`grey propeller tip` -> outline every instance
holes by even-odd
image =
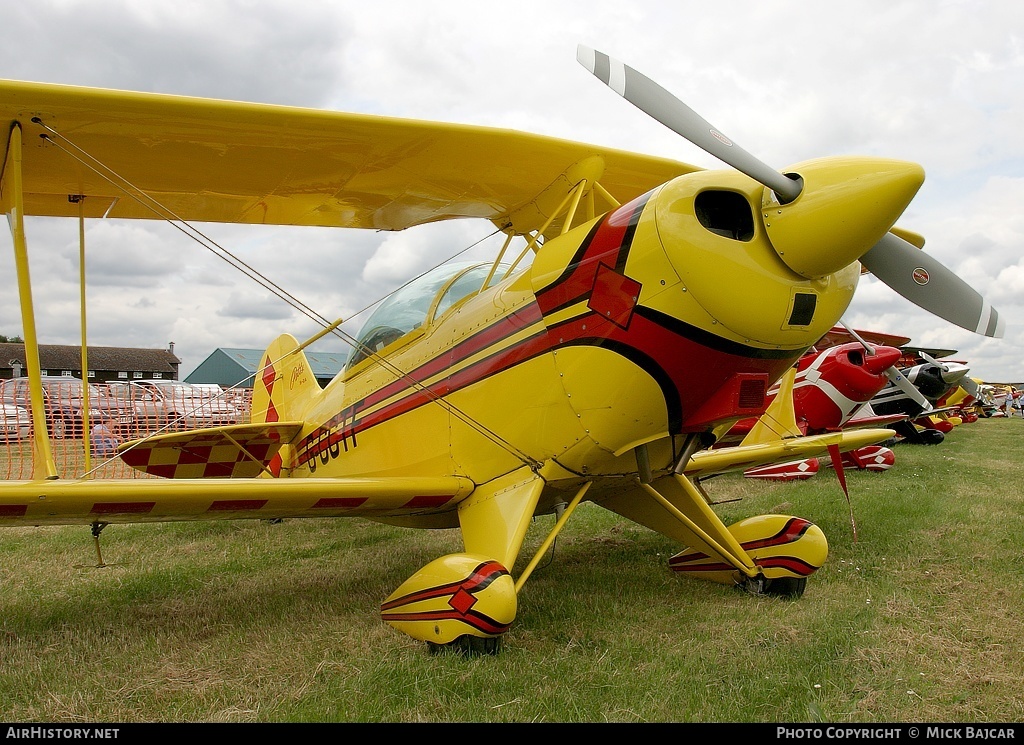
[[[576,57],[578,62],[592,73],[594,73],[596,68],[596,51],[593,49],[582,44],[578,44]]]

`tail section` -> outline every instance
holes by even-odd
[[[323,392],[313,373],[310,366],[295,337],[289,334],[283,334],[272,342],[263,355],[253,383],[251,423],[302,420],[303,414]]]

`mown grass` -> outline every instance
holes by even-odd
[[[958,427],[938,446],[897,445],[897,465],[886,474],[848,473],[850,504],[829,471],[804,482],[770,485],[727,476],[706,483],[713,499],[744,498],[716,507],[727,521],[772,511],[801,515],[821,525],[830,541],[830,558],[797,601],[752,595],[673,574],[665,563],[679,548],[660,536],[592,505],[583,505],[522,591],[517,619],[498,656],[429,655],[425,646],[389,628],[378,617],[379,603],[418,567],[461,546],[457,531],[409,531],[354,519],[110,526],[103,532],[101,569],[87,527],[0,530],[0,722],[1018,722],[1024,720],[1024,602],[1017,572],[1024,557],[1023,420],[992,419]],[[552,525],[542,517],[529,533],[520,570]]]

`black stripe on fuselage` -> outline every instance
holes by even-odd
[[[767,349],[751,346],[723,338],[711,332],[699,328],[668,314],[643,306],[637,306],[635,313],[681,337],[712,350],[740,357],[756,359],[779,360],[801,355],[804,350],[781,349]]]

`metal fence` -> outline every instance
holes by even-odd
[[[230,389],[217,392],[174,381],[144,383],[128,382],[82,384],[81,380],[73,378],[49,378],[43,382],[44,409],[51,448],[58,475],[62,478],[75,478],[87,475],[96,478],[116,478],[147,477],[124,464],[115,454],[116,447],[123,443],[161,433],[248,423],[251,409],[251,389]],[[0,380],[0,479],[14,480],[31,478],[35,468],[30,393],[27,379]],[[86,421],[89,437],[85,437]]]

